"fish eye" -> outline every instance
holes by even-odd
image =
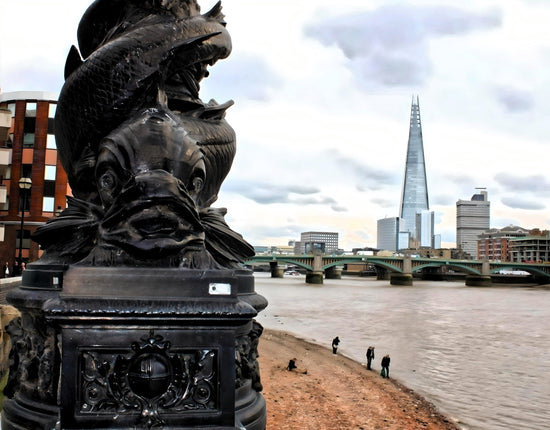
[[[191,186],[192,184],[192,190],[197,192],[201,190],[204,184],[204,180],[200,177],[195,177],[192,181]]]
[[[101,175],[99,179],[99,184],[101,188],[102,189],[106,191],[111,191],[115,188],[116,184],[116,178],[114,174],[112,172],[108,171]]]

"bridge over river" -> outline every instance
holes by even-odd
[[[306,283],[323,284],[323,277],[330,279],[340,279],[343,266],[349,264],[367,264],[376,267],[378,279],[389,279],[391,285],[412,285],[413,279],[413,273],[444,268],[466,274],[466,285],[473,286],[491,286],[491,278],[503,271],[524,271],[532,275],[537,283],[543,284],[550,283],[550,264],[501,262],[491,261],[441,259],[435,258],[399,257],[359,256],[307,255],[257,255],[244,262],[248,265],[263,264],[270,263],[272,277],[283,277],[284,265],[288,264],[301,267],[306,270]]]

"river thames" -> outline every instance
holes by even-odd
[[[269,274],[256,273],[256,291],[268,299],[269,306],[256,318],[266,328],[286,331],[330,348],[331,340],[338,335],[341,341],[338,352],[364,363],[367,346],[375,346],[374,371],[380,371],[380,359],[387,353],[391,356],[390,375],[433,402],[441,411],[467,430],[534,429],[550,428],[550,286],[528,287],[511,286],[478,288],[467,287],[461,282],[432,282],[415,280],[412,287],[389,286],[389,281],[379,281],[374,278],[345,277],[341,280],[325,280],[323,285],[307,285],[304,277],[269,278]],[[281,363],[285,365],[290,357],[281,357]]]

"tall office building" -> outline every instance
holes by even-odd
[[[471,200],[458,200],[456,203],[456,215],[457,219],[456,224],[456,239],[457,247],[476,259],[478,250],[477,246],[478,236],[490,228],[490,204],[487,193],[486,188],[478,188],[479,192],[473,195]]]
[[[409,247],[409,233],[405,228],[405,221],[398,217],[388,217],[390,218],[379,219],[377,222],[377,248],[381,250],[391,251],[395,252]]]
[[[434,211],[422,210],[416,214],[416,224],[417,240],[420,247],[424,247],[435,248],[434,243]]]
[[[429,209],[427,184],[420,113],[418,96],[413,97],[411,111],[409,135],[404,179],[400,209],[400,218],[404,219],[407,227],[411,234],[411,239],[418,241],[420,232],[417,231],[416,214]]]

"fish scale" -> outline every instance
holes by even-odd
[[[200,61],[212,63],[229,55],[231,48],[230,37],[220,20],[223,16],[219,8],[217,13],[209,13],[185,19],[176,19],[167,15],[156,17],[158,22],[145,26],[138,26],[108,42],[96,50],[67,78],[60,95],[56,115],[56,139],[62,164],[67,172],[73,193],[79,198],[88,198],[95,192],[95,186],[78,179],[87,177],[80,169],[93,168],[90,164],[79,162],[85,153],[89,157],[96,153],[101,139],[135,113],[147,107],[153,107],[157,102],[158,91],[162,89],[162,67],[176,49],[189,44],[189,53],[183,60],[191,66]]]

